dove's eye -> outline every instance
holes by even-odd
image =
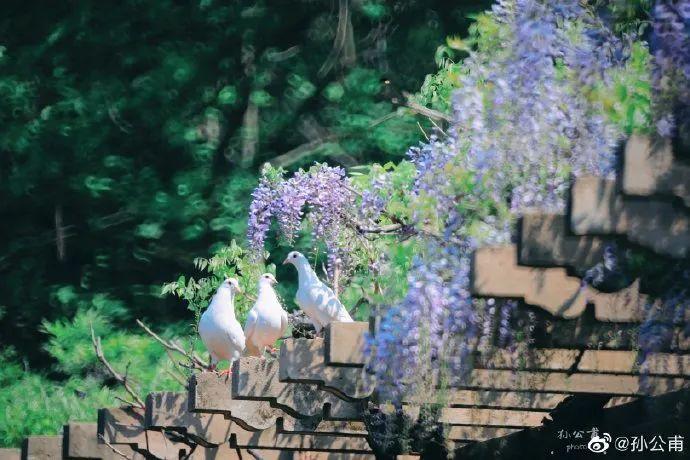
[[[295,258],[298,256],[295,254],[294,253],[292,257]]]

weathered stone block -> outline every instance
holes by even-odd
[[[469,377],[461,382],[453,382],[457,388],[469,388],[508,391],[555,392],[577,394],[585,393],[604,394],[619,396],[627,396],[656,395],[684,388],[690,384],[689,379],[666,377],[657,377],[653,376],[642,379],[637,375],[601,374],[590,373],[542,372],[501,370],[478,369],[471,372]]]
[[[615,181],[590,176],[577,178],[571,188],[571,202],[570,227],[576,235],[623,235],[630,241],[651,249],[659,254],[675,258],[686,257],[690,249],[690,214],[685,210],[678,209],[671,202],[648,199],[627,199],[620,194]]]
[[[474,254],[471,287],[474,295],[492,297],[521,298],[528,304],[540,307],[553,315],[565,318],[574,318],[580,316],[585,310],[588,303],[594,304],[595,316],[599,321],[613,321],[620,322],[641,321],[643,317],[643,307],[647,297],[639,292],[639,281],[635,282],[627,288],[613,293],[603,293],[589,287],[583,286],[579,278],[568,275],[564,268],[545,268],[525,267],[517,265],[517,248],[513,245],[500,246],[479,248]]]
[[[222,414],[250,429],[265,429],[275,424],[277,419],[283,412],[279,409],[271,407],[270,402],[244,399],[233,399],[230,379],[211,372],[204,372],[193,376],[190,381],[189,397],[190,411],[195,412]]]
[[[145,414],[143,409],[132,407],[99,409],[98,432],[104,440],[114,445],[123,444],[129,445],[134,450],[145,455],[152,455],[158,458],[177,458],[181,455],[189,454],[191,449],[188,445],[174,441],[159,431],[145,429]]]
[[[369,397],[373,389],[373,377],[366,373],[363,368],[330,366],[326,364],[323,338],[315,339],[288,339],[283,342],[280,351],[280,381],[317,384],[321,388],[332,392],[342,398],[351,400],[356,399],[363,399]]]
[[[478,408],[445,408],[441,410],[440,421],[445,424],[452,425],[471,425],[521,428],[539,426],[546,417],[548,419],[548,412],[520,410],[492,409]]]
[[[475,442],[505,436],[518,431],[523,428],[510,428],[486,426],[465,426],[455,425],[453,426],[449,426],[446,432],[447,439],[455,441],[462,441]]]
[[[21,458],[21,449],[7,448],[0,448],[0,460],[20,460]]]
[[[569,230],[567,217],[560,214],[528,213],[521,216],[519,224],[518,264],[523,266],[544,267],[568,267],[580,276],[595,265],[603,260],[605,240],[595,236],[572,235]]]
[[[622,186],[624,193],[638,196],[671,195],[681,198],[686,206],[690,207],[690,166],[674,160],[671,144],[670,140],[654,141],[647,136],[633,135],[627,140],[624,156],[624,162]]]
[[[279,360],[249,357],[242,358],[233,364],[232,389],[233,397],[237,399],[250,399],[270,401],[271,405],[278,407],[294,417],[321,417],[331,420],[358,420],[360,411],[359,404],[342,400],[331,393],[318,389],[316,384],[288,383],[279,381]],[[327,330],[334,324],[346,324],[344,323],[332,323]]]
[[[333,451],[345,453],[370,453],[371,450],[364,436],[349,436],[345,434],[308,434],[286,433],[281,419],[278,424],[264,430],[248,430],[234,434],[230,442],[231,447],[266,449],[300,450],[315,451]]]
[[[332,322],[326,328],[325,333],[326,355],[326,364],[331,365],[354,366],[359,367],[364,366],[365,360],[363,352],[365,341],[365,336],[369,331],[370,326],[368,322]]]
[[[518,363],[513,354],[505,350],[498,350],[487,357],[476,362],[474,366],[478,368],[493,369],[573,371],[603,373],[628,374],[638,375],[640,371],[637,352],[622,350],[586,350],[582,351],[569,349],[535,349],[522,354]],[[644,363],[644,375],[660,375],[679,376],[690,378],[690,355],[684,354],[662,353],[649,353],[646,357]]]
[[[146,407],[145,428],[164,429],[180,432],[196,443],[206,447],[214,447],[225,443],[230,439],[232,422],[220,414],[212,414],[194,413],[189,411],[188,393],[158,392],[149,394],[146,399]]]
[[[504,391],[470,390],[454,388],[445,390],[446,393],[440,392],[443,404],[448,406],[479,407],[511,409],[534,409],[549,410],[554,408],[568,396],[567,394],[551,393],[520,392]],[[423,394],[418,396],[405,399],[405,403],[416,404],[428,403],[436,401],[430,401],[428,395]]]
[[[58,460],[62,459],[62,436],[30,436],[24,440],[21,455],[23,460]]]
[[[122,458],[119,454],[115,452],[107,445],[99,442],[98,433],[98,427],[96,423],[80,422],[71,422],[63,428],[63,449],[65,458],[74,459],[102,459],[113,460]],[[123,453],[133,460],[138,459],[143,459],[143,456],[133,451],[130,446],[120,444],[117,448],[119,452]]]

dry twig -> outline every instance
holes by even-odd
[[[172,341],[166,340],[162,338],[154,332],[140,320],[137,318],[136,323],[141,327],[152,337],[166,349],[180,354],[186,357],[192,363],[191,367],[202,370],[205,370],[209,368],[209,364],[196,354],[192,354],[183,349],[180,345]]]
[[[102,434],[97,435],[104,443],[107,446],[116,454],[123,458],[128,460],[132,460],[132,458],[113,446],[113,445],[106,440]]]

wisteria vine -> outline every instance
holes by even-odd
[[[453,120],[447,132],[437,131],[423,144],[410,149],[407,162],[414,170],[411,184],[403,192],[411,210],[404,221],[387,212],[393,192],[391,175],[381,171],[372,177],[365,188],[358,190],[343,169],[319,165],[288,178],[273,169],[264,173],[251,204],[248,236],[251,247],[258,253],[262,250],[272,221],[276,221],[283,237],[292,242],[306,219],[315,239],[326,245],[330,267],[345,264],[354,247],[368,241],[362,234],[387,234],[392,228],[416,238],[419,249],[407,274],[407,290],[401,298],[384,306],[378,331],[368,342],[369,370],[375,374],[381,395],[397,402],[405,395],[446,378],[460,378],[472,367],[469,358],[475,350],[491,347],[488,337],[498,322],[497,345],[514,349],[515,335],[511,325],[516,303],[476,300],[469,293],[472,251],[484,245],[510,242],[515,216],[529,208],[561,212],[571,175],[590,174],[609,177],[615,172],[617,147],[622,135],[608,120],[600,103],[589,96],[592,86],[608,82],[610,73],[624,66],[633,37],[615,35],[583,1],[498,0],[489,16],[496,26],[495,48],[471,51],[463,61],[457,89],[451,101]],[[689,1],[658,0],[655,11],[654,34],[667,44],[657,44],[656,57],[661,75],[680,70],[686,79],[690,73],[686,28],[682,40],[678,31],[688,25]],[[592,282],[615,282],[615,253],[608,251],[602,266],[588,274]],[[378,264],[387,257],[383,253],[372,262]],[[688,95],[682,92],[673,96],[682,101]],[[656,125],[662,131],[664,119]]]

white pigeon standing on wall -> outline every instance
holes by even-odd
[[[288,255],[283,264],[291,264],[295,266],[298,272],[298,289],[296,294],[295,301],[311,320],[315,327],[318,334],[327,324],[334,321],[345,322],[353,322],[352,318],[344,306],[338,299],[330,287],[320,281],[304,255],[296,251],[292,251]]]
[[[211,370],[215,370],[219,361],[228,360],[231,368],[233,362],[240,357],[245,347],[245,338],[242,328],[235,315],[234,305],[236,293],[241,292],[238,280],[234,278],[227,278],[218,289],[212,299],[209,306],[202,315],[199,324],[199,334],[211,357]],[[229,369],[223,373],[231,373]]]
[[[286,333],[288,325],[288,314],[282,307],[273,286],[277,282],[274,276],[268,272],[259,277],[257,299],[247,317],[244,331],[246,339],[246,354],[253,356],[262,356],[266,347],[270,347],[272,352],[276,350],[273,347],[276,341]]]

